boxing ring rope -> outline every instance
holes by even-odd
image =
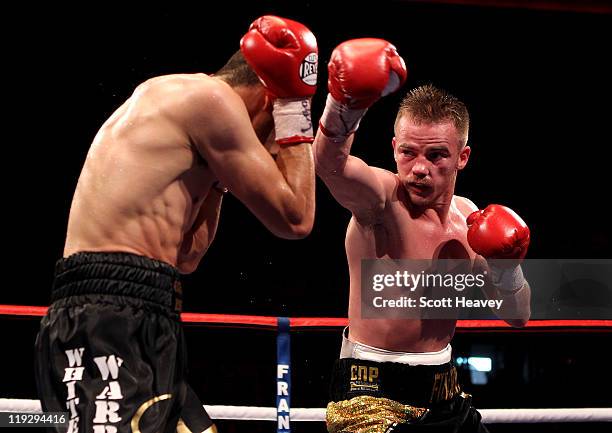
[[[561,329],[572,332],[594,332],[601,331],[608,332],[612,330],[612,320],[530,320],[524,328],[518,329],[513,328],[502,320],[457,320],[457,332],[480,332],[487,331],[502,332],[507,331],[511,332],[546,331],[557,332]],[[182,321],[186,324],[197,324],[210,325],[259,327],[277,329],[277,317],[271,316],[262,316],[194,313],[185,312],[181,314]],[[347,318],[301,317],[290,318],[290,328],[312,328],[345,327],[349,323]],[[8,305],[0,305],[0,316],[21,317],[43,317],[46,313],[48,307],[40,306]]]
[[[518,409],[479,409],[484,423],[490,424],[521,423],[607,422],[612,422],[612,408],[556,408],[544,409],[522,408]],[[278,317],[216,314],[182,313],[181,318],[187,324],[200,324],[210,326],[242,326],[277,330],[279,321]],[[267,407],[213,405],[204,405],[212,419],[224,420],[277,421],[279,413],[276,407]],[[539,332],[546,331],[559,332],[560,329],[571,332],[610,332],[612,328],[612,320],[533,320],[528,323],[526,328],[516,331],[523,332],[531,330]],[[457,325],[457,332],[496,332],[515,331],[501,320],[458,320]],[[288,318],[290,328],[311,328],[344,327],[349,321],[345,318]],[[0,398],[0,412],[19,412],[36,413],[42,410],[39,400],[14,399]],[[47,307],[14,305],[0,305],[0,316],[21,317],[41,317],[46,313]],[[290,421],[316,421],[320,422],[325,420],[325,408],[290,408]]]
[[[578,422],[612,422],[612,408],[566,408],[544,409],[479,409],[484,423],[489,424],[524,423],[555,423]],[[204,405],[207,411],[212,419],[220,420],[263,421],[277,421],[277,409],[272,407],[233,406],[216,405]],[[36,400],[14,399],[0,399],[0,412],[16,412],[37,413],[41,412],[40,402]],[[325,408],[291,408],[290,413],[291,420],[300,422],[311,421],[321,422],[325,420]]]

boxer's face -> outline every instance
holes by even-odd
[[[418,206],[427,207],[448,202],[453,194],[457,172],[465,167],[469,157],[470,149],[467,145],[462,147],[460,134],[451,122],[437,123],[417,123],[413,121],[410,115],[404,115],[398,123],[393,140],[394,155],[397,165],[398,175],[412,203]]]

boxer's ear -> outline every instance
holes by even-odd
[[[397,158],[396,147],[397,141],[395,135],[392,139],[392,144],[394,159],[397,163]]]
[[[272,113],[273,109],[274,101],[276,99],[274,95],[266,89],[265,90],[264,110],[270,113]]]
[[[466,166],[470,156],[471,152],[471,148],[466,144],[460,152],[457,164],[457,170],[462,170]]]

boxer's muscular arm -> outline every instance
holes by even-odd
[[[363,224],[373,223],[380,215],[385,205],[386,196],[385,179],[392,175],[388,172],[370,167],[358,158],[349,155],[354,134],[358,127],[360,120],[370,106],[381,97],[398,89],[405,81],[407,72],[403,61],[392,44],[382,39],[365,38],[347,41],[337,46],[332,53],[328,67],[329,76],[328,83],[329,93],[314,144],[314,149],[317,173],[326,184],[336,199],[354,214],[356,219]]]
[[[520,289],[511,291],[501,290],[493,285],[489,277],[482,291],[488,299],[503,301],[499,310],[495,309],[492,310],[499,318],[514,327],[521,327],[525,326],[529,319],[531,312],[530,308],[531,290],[527,281],[525,280],[523,285]],[[477,206],[470,200],[466,198],[456,196],[458,207],[465,217],[469,216],[473,212],[478,210]],[[474,272],[479,273],[485,272],[491,276],[491,270],[485,257],[477,254],[474,265]]]
[[[499,300],[503,301],[499,310],[492,308],[492,312],[499,318],[514,327],[524,327],[527,323],[531,313],[530,306],[531,290],[527,280],[517,292],[506,292],[502,290],[498,290],[492,283],[490,279],[486,279],[486,283],[481,289],[487,299],[496,301]],[[475,260],[474,273],[481,273],[485,272],[491,276],[491,271],[485,260],[482,256],[477,256]]]
[[[487,299],[503,301],[499,310],[492,309],[493,313],[510,325],[514,327],[524,327],[527,323],[530,317],[531,312],[530,308],[531,290],[528,282],[526,280],[523,285],[518,291],[506,292],[498,289],[491,283],[490,279],[486,279],[487,283],[481,288]],[[475,270],[480,273],[486,271],[489,276],[491,273],[490,268],[483,257],[478,256],[476,260]]]
[[[301,238],[310,233],[314,219],[314,170],[310,143],[305,143],[282,147],[277,156],[276,162],[265,149],[255,134],[242,99],[228,87],[217,85],[214,89],[201,93],[192,104],[197,104],[192,111],[190,137],[221,183],[249,208],[268,229],[277,236],[289,239]]]
[[[367,165],[363,160],[349,154],[354,135],[350,135],[344,142],[332,141],[319,131],[313,143],[317,174],[326,185],[334,197],[342,206],[351,211],[360,224],[369,224],[374,222],[384,209],[386,198],[386,193],[382,177],[383,172]]]

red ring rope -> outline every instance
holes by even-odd
[[[272,316],[233,315],[223,314],[213,314],[191,313],[186,312],[181,314],[182,321],[187,324],[216,324],[276,328],[277,324],[277,318]],[[526,325],[526,330],[535,330],[539,331],[546,330],[558,331],[558,328],[567,328],[572,331],[592,332],[597,330],[612,331],[612,320],[532,320]],[[510,331],[514,329],[501,320],[458,320],[457,325],[457,330],[466,332],[473,331]],[[305,328],[320,327],[345,327],[349,320],[345,318],[299,317],[290,319],[291,327]],[[0,305],[0,316],[7,316],[26,317],[31,316],[40,317],[46,315],[47,307],[39,306],[9,305]],[[525,328],[520,330],[524,332]]]

